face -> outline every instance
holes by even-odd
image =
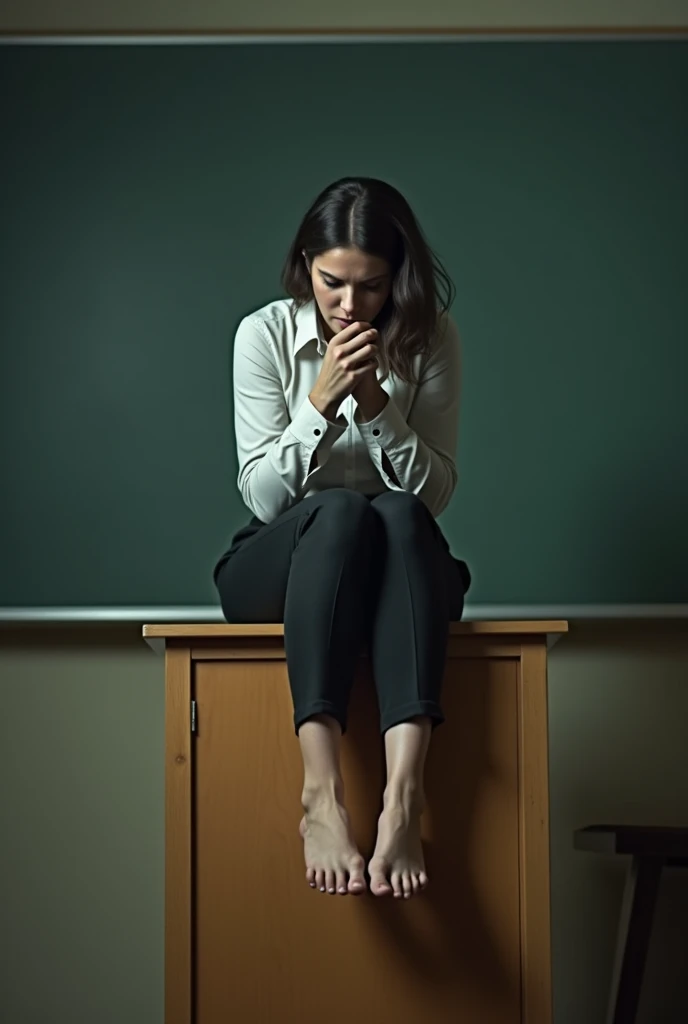
[[[332,249],[314,258],[310,270],[314,296],[323,321],[325,341],[328,341],[353,321],[373,322],[382,309],[391,291],[392,278],[390,265],[386,260],[363,252],[355,247]]]

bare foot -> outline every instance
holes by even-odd
[[[373,895],[384,896],[393,893],[396,898],[409,898],[425,889],[428,879],[425,868],[420,832],[421,807],[408,802],[394,801],[385,806],[379,819],[377,843],[369,867],[371,879],[370,888]]]
[[[356,847],[351,834],[348,814],[344,806],[335,800],[309,801],[299,828],[304,844],[307,880],[312,887],[331,894],[359,894],[365,891],[364,861]]]

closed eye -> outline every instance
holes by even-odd
[[[374,284],[364,284],[362,285],[366,290],[374,292],[380,290],[383,285],[383,280],[381,280]],[[342,282],[334,280],[330,280],[323,278],[323,281],[327,288],[334,289],[342,286]]]

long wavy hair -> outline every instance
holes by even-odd
[[[386,259],[392,270],[391,292],[375,322],[390,369],[398,379],[415,384],[419,382],[413,370],[412,360],[416,354],[429,354],[438,336],[441,316],[447,312],[455,296],[455,288],[445,269],[430,247],[408,203],[399,191],[384,181],[366,177],[347,177],[334,182],[322,191],[303,218],[286,258],[281,277],[283,288],[294,300],[297,309],[314,298],[311,280],[303,253],[310,263],[318,255],[338,247],[355,247],[368,254]]]

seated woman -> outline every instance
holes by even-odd
[[[324,893],[359,894],[366,889],[363,860],[354,843],[345,806],[339,754],[356,662],[367,644],[378,694],[387,772],[375,851],[369,865],[371,893],[410,898],[428,884],[420,836],[424,764],[433,728],[443,721],[440,700],[450,621],[460,620],[471,576],[465,562],[453,557],[436,519],[450,501],[457,482],[455,461],[459,415],[460,359],[458,331],[448,312],[453,290],[449,278],[427,244],[407,201],[394,187],[373,178],[345,178],[327,187],[306,213],[287,256],[282,281],[289,298],[275,300],[241,320],[234,346],[234,403],[240,491],[254,517],[235,534],[213,573],[227,622],[283,622],[286,660],[304,769],[302,833],[308,883]]]

